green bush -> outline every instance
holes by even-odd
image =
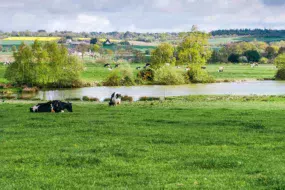
[[[154,71],[154,80],[153,80],[155,84],[166,85],[174,85],[185,84],[186,82],[185,77],[181,74],[179,73],[171,67],[164,66]]]
[[[126,101],[133,102],[133,97],[127,96],[123,96],[121,99],[122,101]]]
[[[264,57],[262,57],[259,61],[260,64],[267,64],[268,63],[268,59]]]
[[[157,101],[161,99],[158,97],[141,97],[140,96],[139,101]]]
[[[150,69],[144,69],[140,71],[137,75],[138,80],[147,81],[153,81],[154,77],[154,70],[153,70],[149,68]]]
[[[69,101],[81,101],[81,99],[79,98],[67,98],[64,100]]]
[[[275,77],[277,78],[275,79],[284,80],[285,80],[285,54],[280,54],[279,56],[275,58],[274,62],[278,69],[278,70]]]
[[[130,86],[135,85],[133,74],[133,72],[129,64],[122,64],[121,66],[113,70],[109,75],[104,83],[105,86]]]
[[[195,83],[209,83],[214,82],[214,81],[213,77],[209,76],[207,71],[202,69],[200,65],[196,65],[198,66],[192,66],[190,70],[188,71],[187,72],[187,76],[190,82]]]
[[[238,59],[239,63],[248,63],[248,60],[246,56],[240,56]]]
[[[94,97],[83,96],[82,100],[85,101],[95,102],[99,102],[100,100],[98,98]]]
[[[278,70],[275,76],[277,80],[278,79],[281,80],[285,80],[285,68],[282,68]]]

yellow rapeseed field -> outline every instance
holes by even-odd
[[[33,41],[37,40],[42,41],[57,41],[61,38],[59,37],[9,37],[2,40],[13,41]]]

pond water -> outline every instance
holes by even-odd
[[[40,91],[35,97],[47,100],[53,100],[57,99],[62,100],[66,98],[82,98],[83,96],[96,97],[102,101],[106,98],[110,98],[111,94],[114,92],[122,93],[120,94],[125,95],[132,96],[136,100],[143,96],[152,97],[165,97],[174,96],[197,95],[285,95],[285,81],[250,81],[246,82],[221,83],[205,84],[191,84],[187,85],[165,86],[159,86],[155,85],[147,86],[117,87],[92,87],[72,89]]]

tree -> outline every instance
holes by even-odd
[[[145,55],[150,55],[151,53],[149,49],[145,50]]]
[[[276,78],[281,80],[285,80],[285,55],[284,53],[279,55],[275,58],[274,62],[278,69],[277,73],[276,74]]]
[[[278,55],[285,53],[285,47],[281,47],[278,52]]]
[[[90,40],[90,44],[97,44],[98,40],[97,38],[93,38]]]
[[[275,58],[274,63],[277,67],[279,69],[285,69],[285,54],[280,54],[279,56]]]
[[[239,63],[248,63],[248,60],[246,56],[240,56],[238,59]]]
[[[276,57],[278,50],[275,50],[277,49],[271,46],[270,46],[266,48],[265,51],[266,58],[270,59],[274,59]]]
[[[93,52],[97,52],[98,53],[99,52],[101,47],[97,44],[92,45],[94,46],[90,46],[93,48],[91,49]]]
[[[239,59],[240,55],[238,54],[233,53],[228,57],[228,61],[232,63],[239,63]]]
[[[259,61],[261,57],[261,55],[255,50],[249,50],[245,52],[244,51],[244,56],[246,56],[249,62],[259,62]]]
[[[82,55],[82,60],[83,58],[85,53],[89,50],[90,46],[87,44],[82,43],[80,44],[76,47],[76,50],[80,52]]]
[[[144,60],[145,57],[143,53],[139,50],[135,50],[133,51],[134,57],[134,62],[137,63],[141,63],[145,62],[145,58]]]
[[[261,64],[267,64],[268,63],[268,59],[266,57],[262,57],[259,62]]]
[[[12,46],[12,50],[13,52],[17,51],[17,49],[15,45]]]
[[[208,41],[209,35],[205,33],[199,32],[192,32],[186,34],[181,43],[178,47],[178,59],[180,64],[197,64],[202,65],[206,64],[208,60],[211,56],[211,50],[210,52]]]
[[[3,50],[3,46],[1,44],[0,46],[0,52],[4,51]]]
[[[174,47],[170,44],[166,43],[162,43],[155,49],[151,52],[151,67],[155,69],[157,69],[165,65],[165,63],[175,63],[175,59],[173,55],[174,51]]]
[[[5,77],[11,81],[20,85],[27,84],[25,85],[50,86],[56,87],[61,86],[72,86],[73,83],[79,81],[80,74],[83,69],[82,63],[75,57],[68,55],[67,48],[63,46],[59,46],[56,42],[52,42],[44,44],[42,44],[36,40],[32,46],[30,46],[23,43],[19,47],[18,51],[13,53],[15,61],[9,65],[5,73]]]

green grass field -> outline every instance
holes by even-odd
[[[285,98],[252,97],[234,98],[236,97],[193,96],[172,99],[161,102],[146,102],[126,103],[117,107],[109,107],[105,104],[99,103],[74,103],[74,113],[49,114],[28,113],[28,108],[36,103],[13,102],[0,103],[0,115],[1,119],[0,132],[0,189],[220,189],[285,189],[285,127],[284,118]]]
[[[207,65],[207,69],[210,75],[214,77],[215,79],[220,80],[228,79],[229,80],[239,80],[244,79],[246,80],[255,79],[274,78],[275,75],[277,70],[275,66],[276,65],[259,65],[258,67],[252,68],[248,65],[244,65],[240,64],[237,65],[233,64],[226,64],[220,65]],[[218,71],[221,66],[225,67],[224,68],[224,72],[220,73]]]

